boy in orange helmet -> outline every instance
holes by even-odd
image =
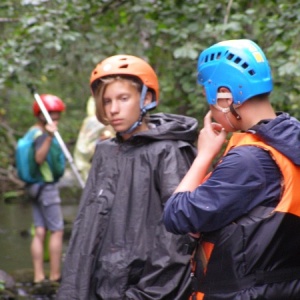
[[[127,55],[116,55],[106,59],[96,66],[91,76],[91,88],[96,101],[96,114],[100,123],[112,125],[117,137],[99,142],[93,158],[91,171],[85,188],[65,260],[62,282],[57,299],[100,299],[109,300],[132,299],[148,299],[185,300],[190,292],[189,267],[190,251],[193,247],[192,240],[188,235],[180,237],[167,233],[161,219],[165,202],[188,169],[194,159],[195,151],[193,144],[197,135],[197,121],[192,118],[169,114],[160,113],[148,115],[149,111],[157,106],[159,99],[159,89],[157,76],[150,65],[138,57]]]

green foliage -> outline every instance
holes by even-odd
[[[161,96],[159,110],[167,112],[180,113],[195,116],[201,125],[204,114],[208,109],[200,87],[196,82],[197,74],[196,68],[198,55],[207,46],[224,39],[249,38],[257,42],[264,50],[272,67],[275,86],[272,99],[276,109],[287,111],[299,118],[300,114],[298,97],[300,86],[300,62],[299,41],[300,3],[294,0],[284,1],[235,1],[221,0],[216,3],[200,0],[145,0],[141,1],[109,0],[21,0],[2,0],[0,6],[0,81],[1,99],[0,114],[2,122],[14,129],[16,138],[28,128],[34,121],[31,111],[32,97],[27,88],[28,83],[34,83],[40,93],[53,93],[62,98],[67,104],[67,110],[61,123],[61,133],[71,149],[75,142],[79,128],[86,112],[86,102],[90,94],[89,85],[89,76],[96,63],[108,56],[121,53],[132,54],[146,58],[156,70],[160,80]],[[1,151],[12,152],[9,148]],[[0,152],[1,157],[5,155]]]

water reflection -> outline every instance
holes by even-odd
[[[0,203],[0,269],[10,274],[17,270],[24,269],[32,269],[32,265],[30,251],[30,247],[31,239],[30,230],[32,222],[31,209],[31,205],[23,199],[18,199],[18,201],[6,202],[1,196]],[[65,221],[66,219],[70,224],[74,220],[78,206],[78,198],[81,196],[76,193],[75,198],[66,200],[64,199],[62,193],[62,208]],[[67,246],[67,239],[64,242],[64,252]],[[45,264],[45,269],[47,270],[47,264]]]
[[[31,268],[31,258],[29,250],[31,240],[29,234],[31,223],[31,208],[30,204],[23,201],[7,204],[1,198],[0,207],[0,268],[8,273],[18,269]]]

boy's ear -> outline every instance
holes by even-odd
[[[231,91],[227,88],[225,87],[221,87],[220,90],[221,93],[227,93],[231,94]],[[229,106],[231,105],[233,101],[232,97],[230,98],[226,98],[227,104]]]
[[[146,94],[144,101],[144,106],[145,106],[151,103],[153,98],[153,94],[152,93],[148,91]]]

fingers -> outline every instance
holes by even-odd
[[[221,124],[213,122],[212,124],[211,122],[211,125],[212,129],[216,132],[214,133],[218,133],[223,130],[223,126]]]
[[[210,112],[210,109],[206,115],[205,114],[204,121],[204,127],[210,127],[212,122],[211,110]]]
[[[210,147],[218,146],[223,145],[226,139],[227,133],[222,125],[222,124],[216,122],[212,122],[212,114],[210,110],[205,116],[204,119],[204,124],[203,128],[199,131],[198,147],[204,149],[203,144],[204,143]]]
[[[223,126],[221,124],[214,122],[212,122],[212,115],[211,111],[208,111],[204,118],[204,126],[205,128],[210,130],[210,129],[216,133],[218,133],[217,134],[223,130]]]
[[[51,124],[46,124],[45,128],[48,134],[53,135],[56,130],[57,132],[57,125],[54,123],[49,123]]]
[[[223,127],[218,133],[218,137],[217,138],[221,140],[223,143],[226,142],[227,133]]]

